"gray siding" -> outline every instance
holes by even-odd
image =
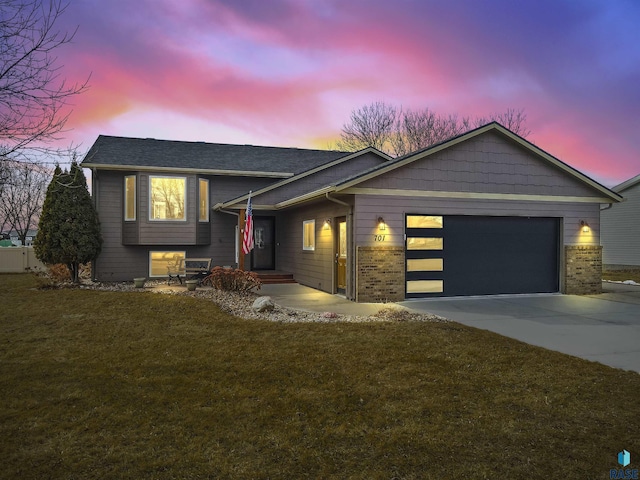
[[[122,245],[123,228],[123,173],[101,171],[94,175],[93,188],[93,194],[101,225],[101,231],[103,238],[103,244],[101,253],[93,264],[93,277],[101,281],[115,281],[130,280],[135,276],[146,276],[148,271],[148,259],[138,254],[135,248],[126,247]]]
[[[562,219],[563,245],[599,245],[600,226],[599,221],[599,204],[591,203],[534,202],[428,198],[387,196],[383,195],[357,195],[354,212],[355,238],[356,244],[360,246],[404,246],[405,214],[461,215],[554,217]],[[382,215],[387,225],[383,243],[376,241],[377,227],[377,220]],[[580,220],[585,220],[592,229],[588,234],[581,232]]]
[[[335,217],[348,216],[349,208],[330,202],[324,201],[300,208],[292,209],[278,215],[277,219],[276,232],[277,245],[276,250],[276,269],[293,273],[296,281],[302,284],[333,293],[334,287],[334,234],[336,227]],[[316,246],[315,251],[303,251],[303,224],[304,220],[315,220]],[[331,218],[333,223],[328,227],[324,227],[323,223],[326,218]],[[349,252],[349,263],[354,258]],[[351,277],[347,266],[347,278]],[[347,285],[348,291],[351,286]]]
[[[321,188],[330,185],[335,182],[350,176],[355,172],[362,171],[381,164],[386,161],[380,157],[372,153],[367,153],[330,168],[325,169],[265,193],[256,198],[255,202],[259,204],[268,205],[274,205],[285,200],[290,199]]]
[[[186,175],[187,182],[186,197],[186,221],[156,221],[150,220],[149,207],[149,177],[154,174],[139,174],[138,187],[138,210],[139,240],[142,245],[171,245],[175,244],[190,245],[196,245],[197,199],[197,183],[195,175]],[[164,174],[162,176],[170,176]]]
[[[625,201],[614,205],[610,208],[601,211],[603,258],[603,263],[607,265],[619,265],[640,266],[640,183],[620,192],[624,196]]]
[[[601,194],[567,173],[553,166],[512,141],[495,132],[488,132],[483,134],[380,176],[357,185],[358,188],[373,188],[436,191],[570,196],[601,197]]]
[[[197,222],[197,176],[188,174],[187,212],[189,221],[183,222],[154,222],[149,220],[148,173],[137,174],[137,220],[133,222],[123,222],[124,202],[124,177],[132,172],[99,171],[94,177],[93,188],[94,199],[101,223],[101,229],[104,241],[101,253],[94,263],[93,277],[100,281],[130,281],[135,277],[149,277],[149,251],[187,251],[187,256],[212,258],[212,265],[235,265],[235,227],[237,223],[237,216],[210,211],[210,223]],[[210,207],[217,202],[245,192],[251,187],[260,188],[275,180],[211,176],[210,181]]]

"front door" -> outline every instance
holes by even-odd
[[[336,259],[336,286],[338,293],[345,294],[346,290],[346,285],[347,245],[347,225],[345,216],[337,219]]]
[[[254,248],[252,251],[252,270],[271,270],[275,269],[275,237],[274,233],[275,221],[275,217],[262,217],[254,216]]]

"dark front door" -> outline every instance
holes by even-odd
[[[252,252],[252,270],[271,270],[275,269],[275,221],[274,217],[260,217],[254,216],[254,248]]]

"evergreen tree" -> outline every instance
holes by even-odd
[[[47,190],[37,234],[34,243],[35,254],[42,262],[50,264],[61,263],[67,266],[74,284],[79,282],[79,266],[94,259],[101,251],[102,240],[99,220],[87,188],[86,180],[81,168],[74,161],[69,172],[61,170],[59,166],[55,169],[53,178]]]

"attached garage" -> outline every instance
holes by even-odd
[[[501,217],[453,215],[449,216],[408,214],[405,222],[406,298],[413,298],[470,295],[539,293],[559,292],[559,278],[560,218]]]

